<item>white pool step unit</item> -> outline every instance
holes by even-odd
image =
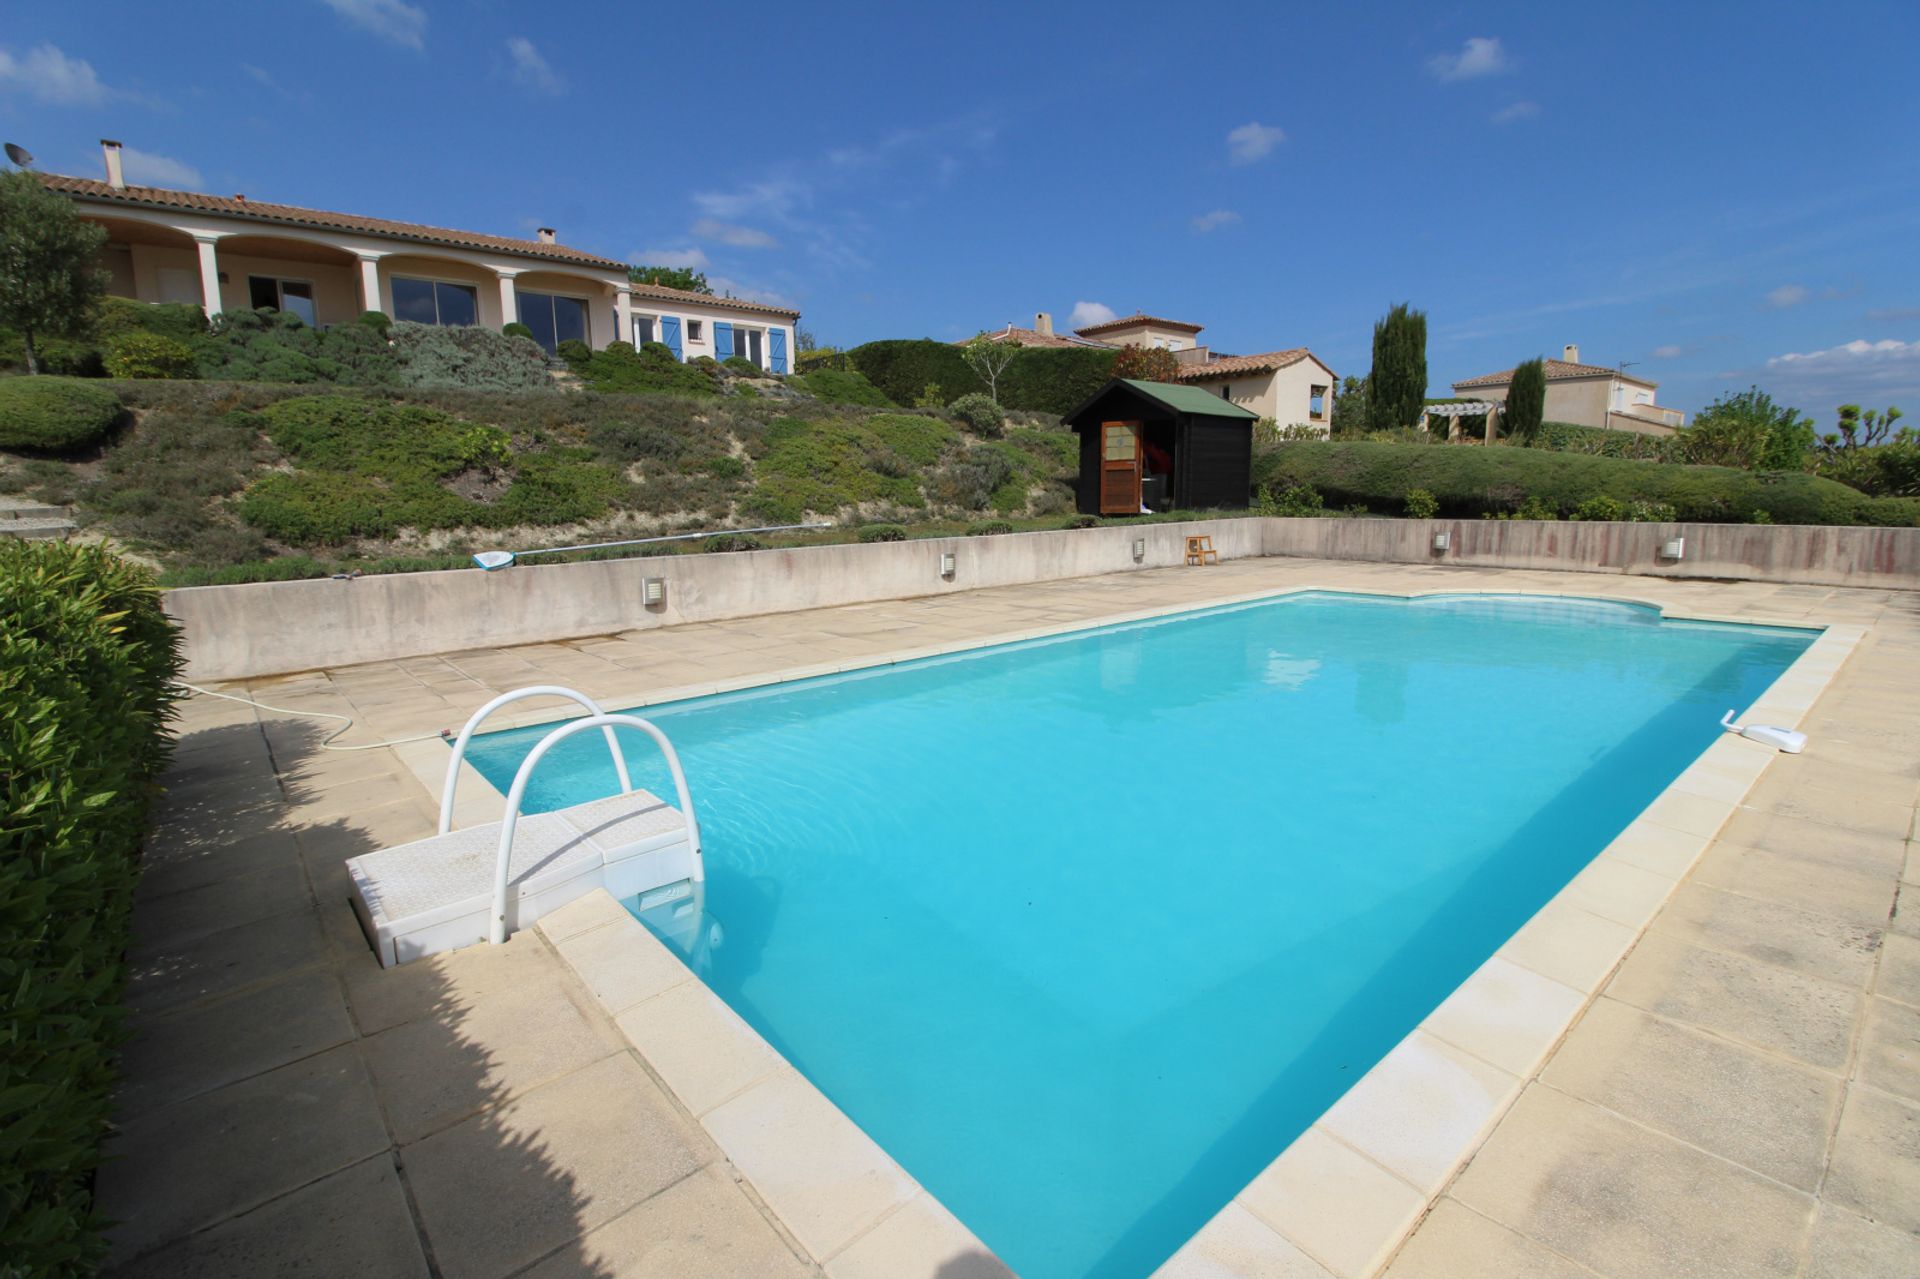
[[[383,967],[486,940],[498,943],[548,912],[601,886],[620,899],[671,885],[705,880],[698,824],[677,753],[660,729],[638,716],[606,713],[585,695],[561,686],[530,686],[499,695],[472,715],[454,744],[443,789],[438,833],[433,837],[349,860],[355,909]],[[550,730],[521,763],[508,793],[502,821],[452,831],[456,784],[469,742],[480,722],[504,705],[533,696],[563,696],[590,712]],[[520,810],[529,778],[549,751],[570,736],[600,728],[613,759],[621,793],[549,813],[522,817]],[[614,728],[635,728],[652,738],[669,764],[679,808],[633,786]]]
[[[600,886],[622,899],[693,879],[693,854],[681,812],[649,793],[641,790],[552,812],[519,818],[511,849],[506,925],[509,932],[528,926],[544,915]],[[503,823],[494,821],[358,857],[348,863],[362,926],[384,967],[490,939],[493,882]]]

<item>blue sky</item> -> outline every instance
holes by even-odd
[[[0,38],[0,130],[54,171],[99,175],[98,137],[127,143],[130,179],[514,235],[551,223],[565,242],[616,258],[694,263],[740,295],[792,301],[822,342],[965,334],[1004,322],[1138,310],[1206,325],[1202,340],[1234,354],[1307,344],[1341,374],[1366,372],[1373,319],[1401,299],[1428,311],[1433,389],[1577,342],[1585,359],[1659,380],[1661,402],[1690,411],[1753,381],[1828,423],[1838,402],[1902,403],[1920,418],[1920,96],[1913,88],[1920,4],[1125,5],[540,6],[493,0],[277,0],[269,4],[16,5]]]

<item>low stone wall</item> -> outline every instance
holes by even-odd
[[[553,641],[682,623],[732,618],[1181,564],[1188,532],[1206,532],[1223,559],[1259,556],[1264,542],[1263,520],[1241,518],[1171,524],[523,566],[489,572],[477,569],[180,589],[165,593],[166,610],[185,627],[188,680],[236,679],[477,648]],[[643,601],[643,580],[651,576],[665,581],[665,605],[648,608]],[[957,559],[951,579],[939,575],[941,555]],[[1132,554],[1136,539],[1145,543],[1139,560]]]
[[[1852,527],[1578,522],[1415,520],[1356,518],[1277,518],[1266,521],[1266,555],[1400,563],[1424,563],[1648,575],[1684,578],[1719,578],[1839,586],[1920,589],[1920,529]],[[1685,539],[1682,558],[1665,558],[1664,546],[1675,538]],[[1447,550],[1434,550],[1434,537],[1448,534]]]

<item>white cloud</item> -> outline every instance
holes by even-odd
[[[511,77],[517,84],[535,92],[551,95],[561,94],[566,88],[566,80],[555,71],[530,40],[516,36],[508,39],[506,45],[512,64]]]
[[[129,184],[195,190],[204,188],[204,181],[200,172],[194,167],[166,156],[146,152],[130,147],[122,147],[123,173]]]
[[[685,249],[651,249],[629,255],[627,260],[634,265],[657,266],[672,269],[688,268],[693,269],[705,268],[710,262],[704,252],[697,247]]]
[[[702,218],[692,226],[692,234],[702,238],[714,240],[733,247],[748,248],[776,248],[776,241],[768,233],[749,227],[727,223],[711,218]]]
[[[1773,309],[1788,309],[1804,302],[1810,297],[1810,292],[1805,286],[1790,284],[1777,287],[1765,295],[1766,304]]]
[[[1428,60],[1429,72],[1443,83],[1497,74],[1510,69],[1510,62],[1498,37],[1476,37],[1467,38],[1458,54],[1438,54]]]
[[[1507,124],[1534,117],[1540,113],[1540,108],[1537,103],[1527,100],[1521,100],[1512,103],[1491,115],[1491,121],[1497,124]]]
[[[746,283],[724,276],[710,276],[708,282],[716,295],[760,302],[796,310],[800,309],[798,302],[788,295],[769,287]]]
[[[20,90],[43,102],[65,106],[99,105],[113,95],[88,62],[69,57],[53,44],[40,44],[18,59],[9,51],[0,48],[0,88]]]
[[[1655,359],[1672,359],[1681,357],[1687,353],[1687,349],[1681,345],[1669,344],[1654,348],[1651,353],[1651,357]]]
[[[1068,326],[1075,330],[1110,322],[1118,318],[1117,313],[1111,308],[1102,303],[1089,301],[1076,301],[1068,320]]]
[[[1842,403],[1903,402],[1920,395],[1920,338],[1912,341],[1857,339],[1832,348],[1801,353],[1789,353],[1768,359],[1765,372],[1766,386],[1786,401],[1823,413]]]
[[[423,50],[427,16],[423,9],[400,0],[321,0],[325,4],[350,23],[392,43]]]
[[[1284,131],[1279,127],[1250,122],[1228,131],[1227,140],[1230,161],[1237,165],[1251,164],[1263,158],[1273,151],[1275,147],[1285,140]]]
[[[805,205],[811,200],[812,192],[809,186],[791,178],[777,177],[749,184],[735,191],[694,193],[692,199],[705,216],[720,220],[735,220],[756,215],[787,216],[798,206]]]
[[[1241,222],[1243,217],[1233,210],[1217,209],[1191,219],[1192,226],[1197,233],[1207,234],[1221,227]]]

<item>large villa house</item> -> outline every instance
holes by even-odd
[[[1172,351],[1178,365],[1177,382],[1195,386],[1283,426],[1307,426],[1326,434],[1330,426],[1336,374],[1304,347],[1239,356],[1214,352],[1196,342],[1203,326],[1138,313],[1076,330],[1070,335],[1055,333],[1050,314],[1037,313],[1033,328],[1011,326],[983,334],[992,340],[1033,347],[1118,349],[1129,345]]]
[[[274,306],[319,327],[346,322],[374,310],[400,320],[443,325],[526,325],[547,351],[572,338],[599,349],[616,340],[665,343],[680,358],[742,356],[776,374],[788,373],[798,311],[757,302],[631,282],[627,265],[560,244],[550,227],[529,240],[213,195],[128,184],[123,177],[120,143],[103,140],[105,181],[42,173],[43,184],[73,200],[80,215],[108,231],[103,264],[110,276],[109,293],[143,301],[200,305],[209,316],[228,310]]]
[[[1546,391],[1543,416],[1545,420],[1664,436],[1686,425],[1684,413],[1655,404],[1658,383],[1625,374],[1621,369],[1583,364],[1577,344],[1564,346],[1562,359],[1544,361]],[[1457,396],[1503,403],[1510,389],[1513,369],[1454,382],[1451,387]]]

